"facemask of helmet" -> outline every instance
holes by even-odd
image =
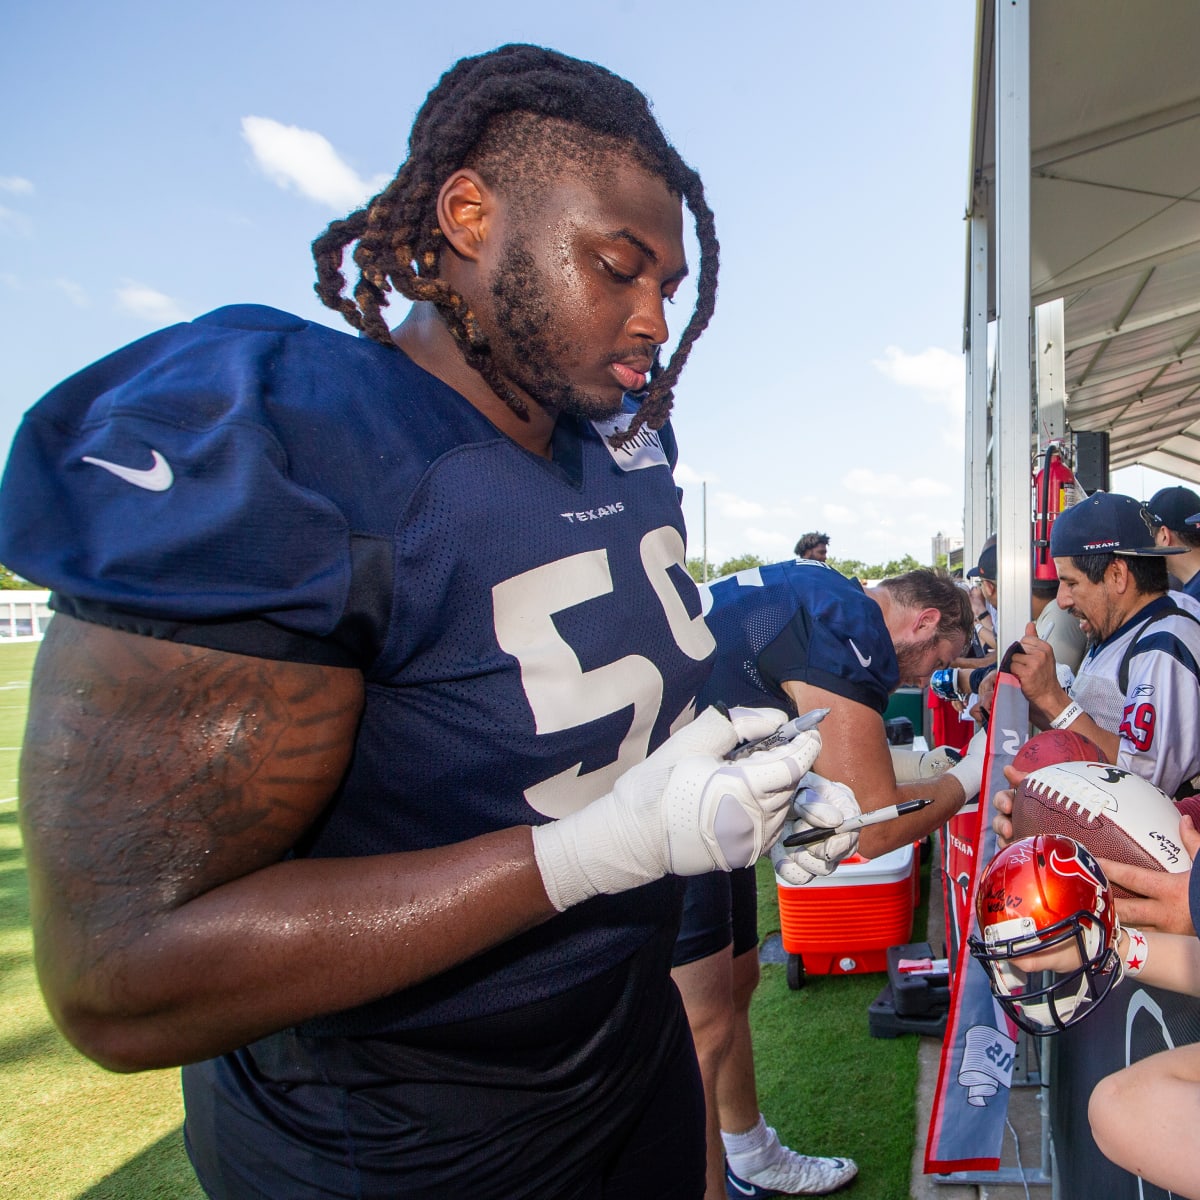
[[[1076,1023],[1092,1012],[1123,973],[1116,948],[1119,926],[1108,881],[1090,851],[1067,836],[1048,834],[1022,839],[1002,849],[989,863],[980,882],[975,903],[980,935],[968,938],[972,954],[987,971],[994,996],[1017,1025],[1037,1037],[1054,1033]],[[1079,966],[1056,973],[1026,970],[1014,961],[1034,953],[1067,946],[1074,948]]]

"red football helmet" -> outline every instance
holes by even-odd
[[[1120,929],[1108,880],[1092,854],[1072,838],[1057,834],[1044,834],[1017,840],[998,852],[985,869],[977,893],[976,910],[980,934],[969,938],[971,952],[988,972],[994,996],[1017,1025],[1038,1037],[1061,1030],[1087,1016],[1122,976],[1121,961],[1116,949]],[[1081,966],[1062,973],[1027,972],[1012,961],[1074,940]]]

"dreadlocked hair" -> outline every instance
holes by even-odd
[[[466,360],[515,413],[525,415],[527,406],[498,373],[487,339],[469,306],[438,274],[443,237],[435,211],[441,186],[454,171],[465,166],[478,171],[489,185],[513,192],[519,206],[522,194],[571,164],[596,172],[616,154],[630,157],[683,199],[692,215],[701,254],[695,308],[666,367],[655,363],[642,402],[628,429],[611,438],[615,446],[631,439],[643,424],[659,430],[671,411],[674,387],[695,341],[706,327],[714,311],[720,248],[699,175],[683,161],[653,117],[649,100],[632,84],[600,66],[533,45],[512,44],[455,63],[430,92],[417,115],[409,139],[408,156],[393,180],[361,209],[333,223],[312,243],[317,272],[315,291],[325,305],[341,313],[350,325],[382,344],[395,347],[383,311],[393,288],[411,300],[431,302],[442,316]],[[345,250],[351,246],[359,277],[349,297],[342,268]]]

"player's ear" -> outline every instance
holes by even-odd
[[[940,624],[942,615],[939,609],[929,606],[918,613],[914,626],[914,631],[918,633],[933,634]]]
[[[443,184],[438,196],[437,213],[439,225],[448,245],[460,256],[471,261],[476,261],[491,228],[496,202],[495,194],[475,171],[462,168],[453,173]]]

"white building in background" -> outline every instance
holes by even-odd
[[[36,641],[43,637],[52,614],[48,604],[50,592],[45,590],[0,590],[0,642],[25,641]]]
[[[945,555],[948,561],[955,551],[961,551],[964,544],[964,537],[945,535],[939,531],[932,539],[932,551],[931,562],[936,564],[941,556]]]

